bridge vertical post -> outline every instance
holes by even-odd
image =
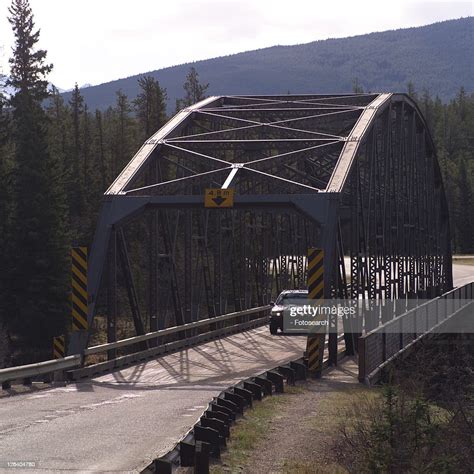
[[[149,292],[148,307],[148,317],[149,331],[152,332],[158,330],[157,311],[157,219],[157,211],[153,210],[150,215],[148,224],[149,226],[149,246],[148,250],[149,254],[148,285]],[[155,345],[156,341],[150,341],[151,345]]]
[[[125,236],[123,229],[122,227],[116,231],[116,252],[118,257],[125,282],[126,288],[135,328],[136,335],[141,335],[145,333],[145,329],[141,317],[137,294],[132,274],[131,267],[129,260]]]
[[[115,227],[113,227],[111,232],[109,246],[108,266],[107,309],[107,343],[115,342],[117,339],[116,327],[117,313],[117,236]],[[116,352],[114,349],[107,352],[107,356],[109,360],[116,357]]]
[[[184,273],[184,321],[189,322],[193,321],[193,310],[192,305],[193,297],[193,283],[192,279],[193,275],[192,252],[192,237],[193,231],[192,210],[187,210],[184,217],[185,221],[184,244],[184,268],[186,269]]]
[[[339,221],[338,214],[339,199],[337,195],[329,199],[328,204],[326,222],[323,228],[323,242],[325,255],[324,258],[324,286],[325,284],[324,297],[327,301],[333,298],[332,289],[337,287],[337,253],[338,225]],[[328,340],[328,359],[329,365],[337,366],[338,348],[338,315],[329,315]]]
[[[148,331],[153,332],[158,330],[158,217],[159,210],[153,209],[150,213],[148,225],[149,227],[149,236],[148,249],[149,257],[148,280],[148,289],[149,293],[148,304]],[[157,183],[160,174],[157,159],[149,166],[148,179],[150,184]],[[148,345],[152,347],[156,346],[157,340],[150,340]]]

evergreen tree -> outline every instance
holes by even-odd
[[[7,269],[11,267],[11,224],[12,202],[11,175],[11,158],[12,152],[9,137],[10,125],[9,116],[5,110],[6,100],[0,88],[0,199],[0,261],[3,263],[2,268]],[[0,271],[0,368],[7,366],[10,353],[7,320],[8,285],[9,271]]]
[[[177,101],[177,109],[190,106],[206,98],[205,94],[209,86],[209,83],[203,84],[199,83],[199,75],[194,67],[191,67],[189,72],[186,77],[186,80],[183,86],[186,93],[184,99],[180,101]]]
[[[98,167],[99,175],[99,193],[104,193],[106,189],[107,185],[109,181],[107,174],[107,169],[105,151],[105,143],[103,122],[102,113],[101,111],[97,109],[95,114],[96,124],[95,131],[96,129],[96,134],[95,138],[96,144],[96,150],[97,150],[95,163]]]
[[[35,356],[23,355],[25,361],[34,357],[50,357],[52,337],[64,332],[68,313],[68,242],[66,230],[66,210],[59,163],[49,153],[46,128],[47,116],[42,107],[42,101],[48,96],[46,76],[52,69],[52,65],[45,63],[46,51],[34,49],[39,39],[39,30],[35,30],[32,12],[28,0],[13,0],[9,11],[15,42],[11,63],[11,75],[9,83],[17,90],[11,101],[13,110],[14,174],[13,193],[15,205],[12,227],[13,243],[14,247],[11,258],[12,265],[9,277],[9,303],[8,310],[10,329]]]
[[[166,112],[166,101],[167,97],[165,89],[161,88],[159,82],[150,76],[145,76],[137,80],[141,91],[133,102],[133,103],[144,139],[148,138],[162,126],[167,121]]]
[[[73,230],[76,243],[82,245],[84,236],[82,231],[85,206],[84,185],[83,156],[83,138],[81,135],[81,123],[84,112],[84,100],[76,83],[69,103],[72,125],[72,137],[69,156],[66,162],[65,173],[66,171],[68,203],[71,217],[71,226]]]
[[[360,83],[359,79],[356,77],[352,82],[352,91],[355,93],[364,93],[364,90]]]
[[[82,176],[83,183],[83,187],[85,195],[86,202],[89,196],[90,189],[90,173],[92,172],[91,167],[90,161],[91,145],[90,147],[91,141],[90,118],[87,105],[86,103],[84,106],[83,128],[82,132],[83,140],[83,178]]]
[[[68,133],[70,129],[70,120],[69,111],[61,95],[57,89],[53,87],[47,108],[49,131],[48,138],[50,153],[58,157],[58,160],[64,165],[68,159]]]
[[[416,101],[417,99],[417,93],[416,93],[414,85],[412,81],[409,81],[407,85],[407,93],[412,99]]]
[[[113,179],[115,178],[125,165],[131,158],[135,147],[134,143],[133,128],[134,123],[130,116],[131,108],[127,96],[120,90],[116,92],[117,98],[116,106],[114,110],[115,120],[115,136],[113,152],[113,164],[112,168]]]
[[[474,212],[473,214],[474,206],[472,187],[472,185],[469,180],[469,175],[466,160],[463,156],[459,164],[459,179],[458,183],[460,208],[458,218],[458,229],[459,249],[461,253],[472,253],[474,250]]]

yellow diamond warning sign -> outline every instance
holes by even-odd
[[[233,207],[234,201],[234,189],[209,188],[205,190],[205,196],[204,203],[206,208],[226,208]]]

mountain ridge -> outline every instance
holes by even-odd
[[[196,67],[202,82],[210,84],[208,95],[233,94],[254,94],[328,92],[346,92],[351,90],[353,81],[357,80],[366,91],[404,91],[409,81],[419,90],[426,89],[445,100],[452,98],[462,85],[469,91],[474,90],[474,77],[472,72],[474,16],[453,20],[448,20],[419,27],[412,27],[341,38],[331,38],[295,45],[279,45],[181,64],[126,77],[83,89],[81,92],[90,108],[104,109],[114,104],[116,91],[120,89],[132,100],[138,93],[137,78],[147,75],[155,77],[168,92],[168,110],[173,111],[175,99],[183,96],[182,84],[190,67]],[[70,99],[70,93],[64,93],[65,100]]]

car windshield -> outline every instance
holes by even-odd
[[[276,304],[280,304],[285,305],[291,303],[301,303],[303,299],[305,301],[308,297],[307,293],[284,293],[286,294],[281,294],[278,298],[276,302]]]

